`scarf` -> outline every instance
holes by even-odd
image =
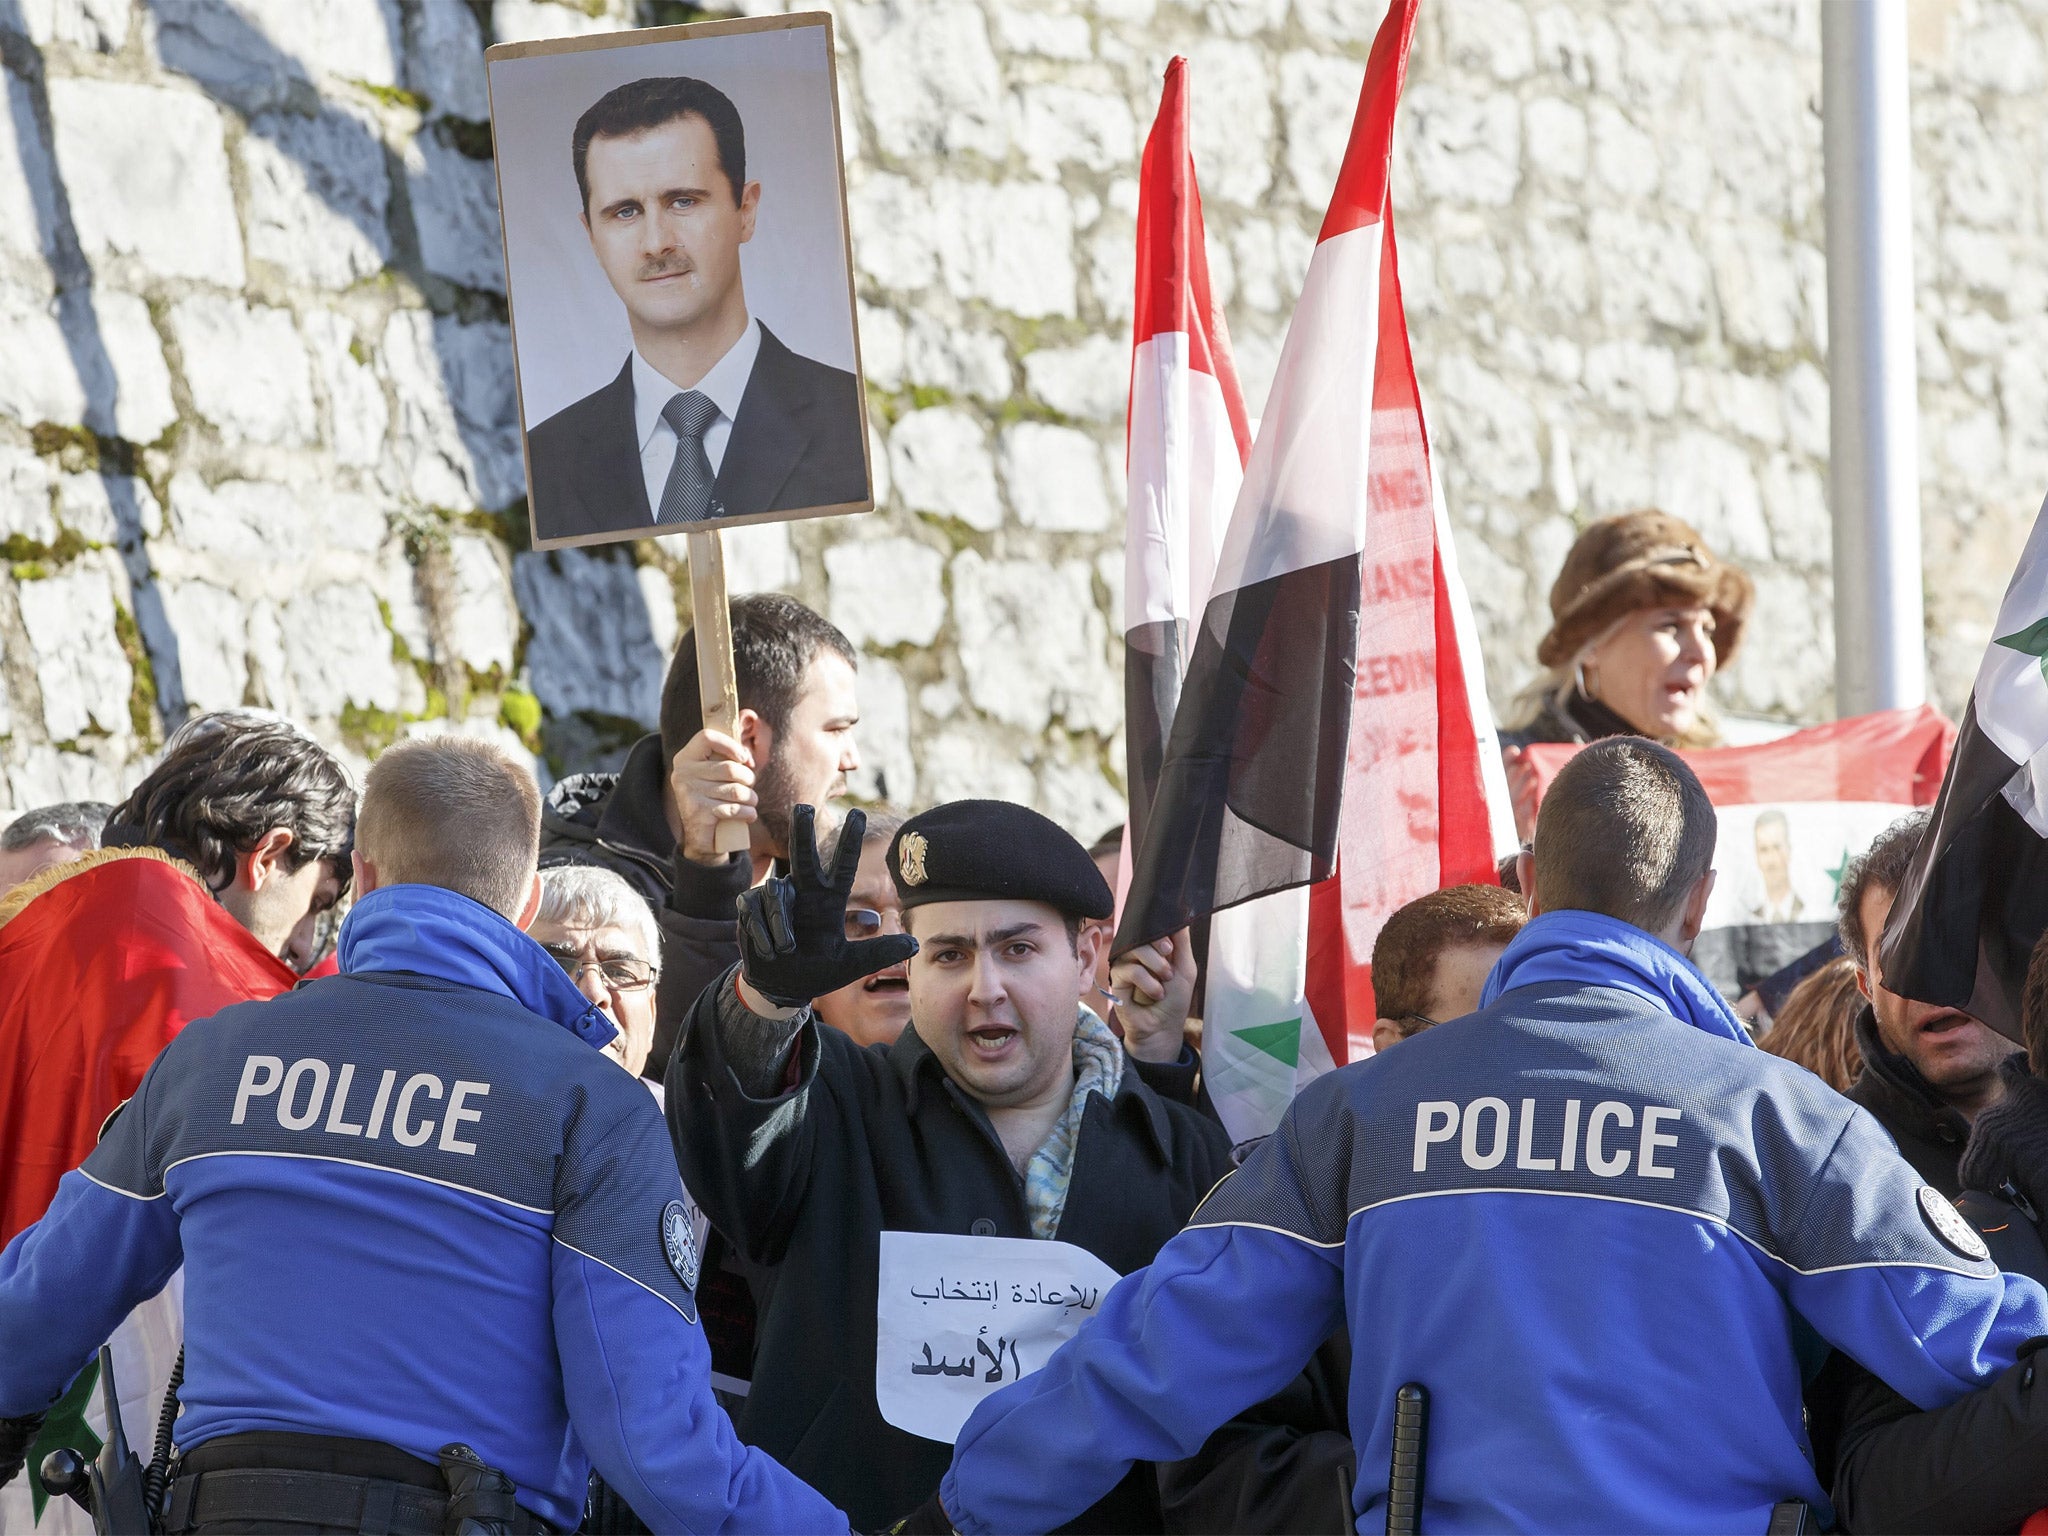
[[[1703,1032],[1746,1045],[1753,1043],[1724,999],[1686,957],[1642,929],[1603,914],[1570,909],[1544,913],[1532,920],[1506,948],[1489,975],[1480,1000],[1483,1008],[1510,990],[1538,983],[1564,983],[1615,988],[1639,996]]]
[[[1025,1196],[1033,1237],[1049,1240],[1056,1236],[1070,1185],[1073,1158],[1088,1096],[1097,1092],[1112,1100],[1120,1087],[1124,1055],[1121,1042],[1095,1012],[1079,1007],[1074,1046],[1075,1081],[1069,1104],[1049,1135],[1029,1160],[1024,1171]]]
[[[497,912],[453,891],[427,884],[401,884],[375,889],[354,903],[342,926],[337,953],[342,973],[402,971],[414,973],[497,994],[565,1028],[598,1048],[613,1039],[618,1029],[595,1003],[589,1002],[544,948]]]

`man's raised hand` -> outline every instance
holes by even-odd
[[[1190,933],[1187,928],[1114,957],[1110,970],[1111,988],[1127,1052],[1140,1061],[1164,1063],[1179,1059],[1196,978],[1196,967]]]
[[[669,785],[681,826],[681,846],[685,858],[697,863],[722,865],[728,858],[715,850],[716,827],[721,820],[735,820],[750,824],[758,819],[755,764],[747,748],[734,738],[708,728],[700,731],[677,753],[670,764]]]
[[[795,1008],[900,962],[917,953],[916,939],[902,933],[849,942],[845,935],[845,909],[859,864],[866,818],[859,810],[848,811],[830,875],[824,872],[816,841],[814,807],[800,804],[792,807],[790,874],[773,877],[743,894],[737,901],[742,978],[753,992],[775,1008]]]

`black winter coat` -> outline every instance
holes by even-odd
[[[1905,1532],[1991,1533],[2016,1531],[2029,1514],[2048,1505],[2048,1378],[2048,1356],[2030,1350],[1993,1382],[1942,1409],[1924,1412],[1861,1367],[1851,1369],[1832,1493],[1840,1529],[1854,1533]],[[2029,1075],[2018,1056],[2005,1063],[2006,1096],[1978,1115],[1960,1169],[1965,1188],[1957,1206],[1983,1238],[1999,1268],[2048,1283],[2048,1246],[2044,1246],[2040,1215],[2048,1209],[2048,1084]]]
[[[750,1098],[725,1057],[719,1011],[725,980],[699,998],[667,1077],[667,1111],[685,1181],[717,1228],[753,1263],[776,1266],[772,1291],[762,1299],[752,1392],[738,1421],[738,1432],[849,1512],[856,1530],[873,1530],[917,1508],[935,1490],[950,1462],[951,1447],[895,1429],[880,1416],[874,1391],[879,1233],[885,1229],[1030,1238],[1021,1179],[982,1108],[950,1080],[912,1026],[890,1047],[862,1047],[811,1019],[796,1037],[793,1088],[769,1099]],[[1186,1051],[1180,1063],[1158,1068],[1129,1058],[1115,1099],[1092,1096],[1085,1110],[1058,1236],[1126,1274],[1148,1264],[1230,1166],[1228,1135],[1189,1105],[1198,1061]],[[1154,1469],[1147,1463],[1134,1470],[1069,1530],[1143,1532],[1161,1529]]]
[[[540,868],[590,863],[619,873],[650,903],[660,924],[662,973],[658,984],[656,1032],[644,1075],[659,1081],[675,1045],[677,1032],[699,994],[739,960],[735,901],[752,883],[752,863],[745,854],[731,856],[724,865],[706,866],[684,858],[666,820],[663,802],[667,765],[658,734],[649,734],[635,744],[619,774],[587,773],[564,777],[550,792],[542,814]]]

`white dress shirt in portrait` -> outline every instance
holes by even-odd
[[[677,436],[662,414],[669,401],[683,390],[651,366],[635,347],[632,356],[635,420],[650,515],[658,510],[677,450]],[[760,347],[759,322],[750,316],[742,335],[693,388],[716,405],[720,415],[704,432],[704,448],[714,476],[721,471],[725,450]]]

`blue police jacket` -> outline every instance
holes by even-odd
[[[645,1087],[596,1049],[613,1031],[539,946],[488,908],[432,886],[377,889],[357,903],[343,930],[342,975],[190,1024],[162,1053],[85,1164],[65,1177],[47,1214],[0,1252],[0,1416],[39,1411],[54,1399],[127,1313],[185,1265],[186,1368],[180,1446],[247,1431],[285,1431],[380,1440],[432,1463],[441,1445],[460,1439],[515,1481],[521,1503],[561,1528],[577,1524],[591,1464],[658,1531],[847,1531],[846,1517],[767,1456],[740,1443],[710,1391],[708,1350],[695,1314],[695,1258],[667,1127]]]
[[[1418,1381],[1432,1394],[1422,1527],[1433,1531],[1764,1531],[1776,1502],[1800,1498],[1827,1512],[1803,1429],[1797,1335],[1803,1323],[1926,1408],[1948,1403],[2008,1366],[2023,1341],[2048,1332],[2048,1297],[2032,1279],[2001,1274],[1948,1203],[1924,1187],[1875,1121],[1803,1069],[1749,1047],[1721,1005],[1615,973],[1599,986],[1537,963],[1524,973],[1557,977],[1514,988],[1480,1011],[1319,1079],[1151,1264],[1116,1286],[1098,1315],[1039,1372],[985,1400],[963,1429],[940,1497],[961,1533],[1048,1531],[1115,1481],[1129,1461],[1188,1457],[1221,1422],[1282,1388],[1339,1323],[1348,1324],[1354,1357],[1348,1411],[1359,1462],[1353,1500],[1359,1531],[1383,1530],[1396,1391]]]

